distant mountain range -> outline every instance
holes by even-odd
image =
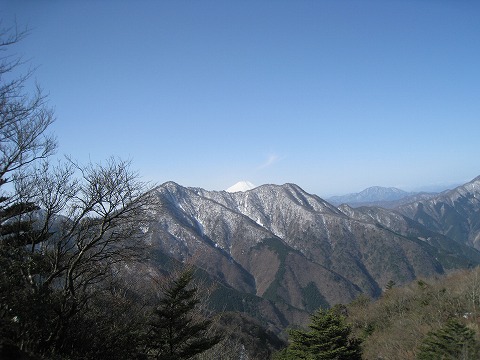
[[[278,331],[293,323],[298,324],[306,322],[309,313],[318,307],[348,302],[363,293],[374,297],[379,296],[390,279],[401,285],[416,278],[441,274],[451,269],[480,265],[480,181],[480,177],[456,189],[439,194],[415,195],[391,189],[372,188],[355,199],[393,202],[417,196],[415,201],[391,209],[376,207],[355,207],[345,204],[337,207],[315,195],[306,192],[295,184],[263,185],[246,191],[226,192],[183,187],[173,182],[168,182],[154,189],[157,200],[155,220],[145,232],[151,256],[150,271],[161,271],[170,259],[193,262],[210,280],[217,283],[216,291],[212,295],[212,301],[223,309],[247,312],[259,319],[272,330]]]
[[[437,194],[433,192],[428,193],[426,192],[407,192],[394,187],[387,187],[373,186],[375,187],[370,187],[358,193],[353,193],[340,196],[334,196],[326,199],[331,203],[337,206],[343,204],[347,204],[354,207],[367,206],[379,206],[389,208],[394,208],[400,205],[410,202],[429,199]]]

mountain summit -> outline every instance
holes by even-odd
[[[150,269],[166,271],[167,258],[182,262],[188,259],[219,285],[212,298],[217,299],[220,308],[240,309],[269,324],[274,332],[295,323],[306,323],[311,312],[320,307],[329,307],[339,303],[348,303],[363,293],[372,298],[380,296],[389,282],[404,284],[418,277],[432,277],[450,270],[480,265],[480,252],[471,245],[480,246],[480,223],[478,219],[480,204],[480,182],[472,182],[449,193],[392,210],[375,207],[355,208],[345,205],[338,208],[314,194],[310,194],[294,184],[273,185],[265,184],[246,191],[254,186],[242,181],[226,191],[209,191],[199,188],[186,188],[170,181],[155,188],[155,202],[152,211],[152,219],[147,228],[141,229],[152,257]]]
[[[369,203],[385,201],[392,201],[402,199],[413,194],[404,191],[397,188],[392,187],[386,188],[388,187],[373,186],[375,187],[370,187],[358,193],[354,193],[346,195],[340,196],[335,196],[328,199],[332,204],[339,205],[343,203],[351,204],[364,203]]]
[[[254,189],[256,186],[250,182],[248,181],[240,181],[235,184],[227,189],[225,190],[228,192],[233,193],[238,192],[242,192]]]

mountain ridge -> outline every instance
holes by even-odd
[[[399,284],[410,281],[420,276],[432,276],[452,269],[480,265],[480,253],[466,244],[456,241],[421,223],[399,209],[384,209],[376,207],[353,208],[346,205],[336,207],[315,194],[309,194],[296,184],[263,185],[244,192],[209,191],[199,188],[187,188],[173,182],[167,182],[154,189],[158,202],[155,212],[155,220],[147,231],[147,242],[151,249],[181,261],[192,259],[196,265],[226,287],[256,298],[256,304],[264,310],[255,310],[274,328],[280,328],[289,323],[301,323],[308,318],[308,311],[319,306],[331,306],[337,303],[350,301],[362,293],[375,297],[380,295],[388,282],[392,280]],[[464,195],[476,189],[476,185],[456,190]],[[162,264],[157,262],[151,266],[161,268]],[[283,314],[281,322],[274,313]]]
[[[357,193],[352,193],[344,195],[330,197],[326,200],[337,206],[344,204],[347,204],[354,207],[367,206],[377,206],[389,208],[394,208],[400,205],[418,200],[422,200],[430,198],[436,195],[438,193],[428,192],[409,192],[393,187],[372,186]]]
[[[413,202],[399,206],[396,210],[414,220],[419,222],[427,228],[433,231],[438,232],[449,237],[458,242],[480,249],[480,175],[467,183],[450,190],[447,190],[427,200]]]

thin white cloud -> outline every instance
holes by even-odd
[[[269,154],[266,160],[259,166],[258,165],[258,169],[263,169],[269,167],[278,162],[278,161],[282,159],[276,154]]]

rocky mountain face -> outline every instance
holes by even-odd
[[[445,235],[459,243],[464,244],[480,249],[480,176],[467,183],[452,190],[446,191],[428,200],[418,201],[413,202],[398,207],[397,210],[406,216],[420,223],[430,230]]]
[[[377,208],[363,208],[355,209],[345,205],[338,208],[315,195],[308,194],[295,184],[275,185],[264,185],[248,191],[230,193],[225,191],[208,191],[198,188],[185,188],[171,181],[154,189],[158,202],[154,215],[155,220],[148,229],[143,229],[147,236],[151,253],[159,255],[152,258],[152,266],[161,268],[166,258],[193,262],[219,285],[213,296],[223,307],[249,312],[266,323],[274,330],[281,329],[291,323],[299,324],[308,320],[308,313],[319,307],[348,302],[362,293],[377,297],[390,279],[399,284],[421,277],[442,273],[447,269],[480,264],[480,253],[466,245],[474,242],[452,240],[446,231],[438,232],[442,219],[432,213],[429,217],[436,221],[416,221],[427,218],[424,211],[420,216],[408,213],[408,209],[418,209],[422,201],[396,211]],[[467,195],[466,191],[479,190],[469,185],[465,190],[458,190],[472,205],[467,206],[465,200],[460,200],[464,213],[473,210],[474,196]],[[478,230],[478,222],[471,227]]]
[[[342,205],[338,208],[351,217],[361,221],[370,222],[415,241],[421,241],[427,250],[439,260],[445,270],[472,267],[479,263],[480,259],[479,252],[464,244],[457,242],[449,237],[434,231],[430,230],[420,223],[396,211],[377,207],[365,207],[353,208],[347,205]]]

